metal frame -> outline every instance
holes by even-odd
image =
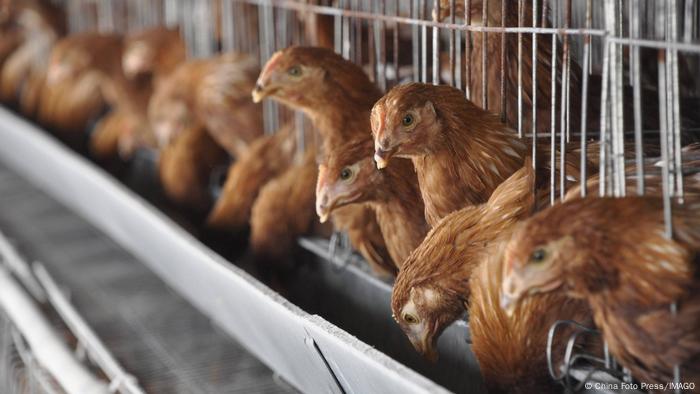
[[[517,94],[517,130],[520,137],[549,138],[550,148],[561,151],[578,136],[571,129],[571,88],[572,60],[579,60],[582,67],[580,144],[582,179],[586,179],[587,144],[591,137],[600,140],[599,195],[625,196],[627,182],[636,182],[636,194],[644,194],[643,140],[658,135],[661,146],[664,212],[667,237],[672,235],[671,200],[683,201],[683,177],[681,165],[681,90],[679,84],[679,55],[696,56],[700,53],[697,0],[678,0],[656,1],[628,0],[625,8],[621,0],[565,0],[557,1],[539,0],[517,0],[518,27],[505,26],[506,0],[483,0],[481,9],[482,23],[473,23],[472,0],[449,0],[450,16],[446,22],[433,21],[430,11],[440,12],[440,0],[386,1],[342,0],[306,2],[298,0],[217,0],[203,3],[199,18],[190,18],[191,0],[177,2],[164,0],[162,18],[138,18],[126,27],[143,26],[157,19],[173,24],[179,21],[192,55],[209,56],[215,34],[203,14],[215,15],[216,3],[220,8],[221,44],[225,49],[253,53],[263,64],[276,50],[293,43],[304,43],[304,35],[300,34],[298,17],[301,13],[331,16],[335,21],[335,49],[348,59],[368,66],[369,74],[381,88],[388,88],[404,80],[438,83],[442,81],[464,89],[466,98],[474,99],[471,84],[473,69],[472,49],[476,35],[480,34],[483,48],[500,38],[501,48],[499,59],[493,60],[501,69],[499,81],[488,81],[486,70],[492,61],[484,54],[481,59],[481,102],[488,109],[487,85],[498,82],[503,120],[506,114],[506,94]],[[551,40],[551,106],[548,129],[537,129],[537,66],[529,77],[523,73],[524,57],[531,56],[531,64],[536,64],[538,45],[547,45]],[[658,50],[657,83],[660,130],[649,132],[643,129],[641,52],[645,49]],[[113,23],[102,23],[101,18],[113,18],[113,13],[104,11],[93,17],[86,6],[97,1],[69,0],[68,4],[72,31],[83,30],[93,25],[124,30]],[[505,69],[507,62],[504,46],[508,34],[517,36],[517,92],[506,92]],[[274,132],[288,114],[272,103],[265,103],[266,132]],[[554,179],[555,155],[551,155],[550,195],[552,204],[565,193],[566,172],[562,170],[558,182]],[[626,72],[632,89],[633,125],[627,130],[624,123],[624,86]],[[403,72],[399,61],[401,33],[412,38],[412,62]],[[599,130],[589,130],[589,100],[600,100]],[[630,177],[624,169],[630,165],[625,159],[626,140],[634,140],[634,177]],[[592,97],[589,78],[594,72],[602,75],[601,97]],[[445,46],[449,52],[448,78],[441,78],[440,50]],[[499,5],[502,13],[500,26],[489,26],[487,15]],[[250,7],[257,8],[257,32],[250,29],[251,19]],[[393,52],[388,57],[386,33],[392,29]],[[537,145],[532,143],[533,166],[538,158]],[[532,92],[524,92],[524,81],[532,80]],[[523,124],[524,113],[531,112],[532,124]],[[455,15],[458,3],[464,5],[465,15]],[[525,40],[530,40],[531,54],[524,53]],[[529,93],[531,97],[530,109],[526,107],[524,96]],[[547,10],[551,11],[551,26],[546,28]],[[531,20],[525,20],[526,7],[531,7]],[[582,197],[590,193],[585,186],[580,188]],[[366,30],[367,60],[363,56]],[[565,157],[563,153],[558,156],[563,169]],[[700,86],[692,86],[696,94]]]

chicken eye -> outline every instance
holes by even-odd
[[[346,180],[350,179],[352,175],[352,170],[348,167],[346,167],[342,169],[340,175],[340,179],[345,181]]]
[[[541,249],[537,249],[531,254],[530,258],[530,262],[533,263],[541,263],[545,260],[546,256],[546,253],[544,249],[540,248]]]
[[[292,76],[300,76],[301,74],[301,68],[298,66],[293,66],[288,70],[288,74]]]
[[[403,317],[404,321],[405,321],[409,324],[415,324],[419,322],[419,319],[414,315],[409,313],[405,313]]]
[[[411,114],[407,114],[403,117],[402,122],[403,126],[408,126],[412,125],[414,121],[414,117]]]

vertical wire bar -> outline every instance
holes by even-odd
[[[471,32],[468,30],[464,32],[464,78],[465,88],[464,93],[467,99],[471,100],[472,94],[471,82],[472,80],[472,36]],[[471,0],[464,0],[464,22],[467,26],[471,25],[472,21]]]
[[[500,67],[500,95],[501,121],[505,123],[507,119],[506,96],[506,81],[505,77],[506,67],[506,57],[505,53],[506,49],[506,33],[502,31],[501,36]],[[506,28],[506,0],[501,0],[501,28]]]
[[[455,83],[458,88],[461,89],[464,87],[463,81],[462,66],[463,62],[462,55],[462,32],[457,29],[455,36],[455,48],[456,46],[455,57],[456,64],[455,66],[456,72],[455,79],[456,79]],[[456,13],[456,4],[455,9],[451,12]],[[455,0],[460,1],[462,0]]]
[[[378,71],[379,75],[379,85],[381,90],[385,91],[387,87],[387,81],[386,72],[387,68],[386,29],[387,26],[385,21],[381,21],[378,25],[380,38],[379,43],[379,67]],[[379,0],[380,7],[380,11],[382,15],[387,15],[386,4],[386,0]]]
[[[599,194],[601,197],[606,195],[607,165],[607,161],[608,143],[607,139],[608,129],[608,95],[610,52],[610,43],[607,36],[604,36],[603,55],[602,85],[601,94],[600,127],[600,144],[599,175]]]
[[[339,14],[334,17],[334,49],[337,54],[342,54],[342,24],[343,18]],[[339,8],[343,7],[336,1],[334,5]]]
[[[428,75],[427,52],[427,26],[423,25],[425,26],[421,26],[421,82],[426,83],[428,82]],[[420,0],[420,19],[425,20],[427,16],[426,4],[427,0]]]
[[[455,39],[456,31],[453,29],[449,29],[449,47],[450,79],[449,83],[452,87],[456,86],[455,63],[455,56],[456,52],[455,43]],[[451,25],[455,23],[455,0],[450,0],[449,4],[450,20]],[[439,5],[439,0],[437,1]]]
[[[419,82],[421,69],[420,68],[420,38],[419,27],[414,25],[412,28],[412,55],[413,77],[413,82]],[[411,4],[410,15],[412,19],[418,19],[420,14],[419,8],[420,4],[419,0],[411,0]]]
[[[670,50],[670,56],[671,60],[672,94],[673,104],[672,108],[673,112],[673,130],[672,134],[674,143],[673,149],[676,187],[675,193],[672,194],[682,203],[684,198],[684,185],[682,168],[681,145],[680,100],[679,77],[678,50]],[[677,0],[669,0],[669,8],[671,11],[669,18],[669,33],[666,39],[671,42],[679,42],[678,35],[678,27]]]
[[[371,80],[376,83],[377,81],[377,63],[379,58],[377,42],[380,40],[378,36],[379,30],[374,28],[377,24],[377,22],[367,21],[368,34],[369,38],[367,47],[369,55],[370,75]],[[360,35],[356,37],[361,37],[362,20],[357,17],[357,20],[360,24],[357,30],[360,31]],[[358,64],[362,64],[361,56],[358,56],[356,61]],[[372,1],[369,1],[369,8],[372,9]],[[361,38],[356,39],[361,42]],[[361,44],[357,44],[358,48]]]
[[[672,89],[671,95],[672,115],[672,122],[670,122],[672,132],[670,133],[674,146],[670,147],[673,152],[674,165],[676,173],[675,177],[676,183],[676,196],[682,204],[683,200],[683,183],[681,163],[680,121],[679,108],[678,64],[678,50],[669,50],[670,60],[670,73]],[[669,13],[666,40],[670,42],[678,42],[677,19],[677,5],[676,0],[668,0],[668,7]],[[674,391],[680,394],[679,384],[681,380],[680,371],[680,365],[676,364],[673,367],[674,382],[676,385]],[[675,302],[669,306],[673,317],[677,316],[677,303]],[[672,214],[670,204],[670,195],[674,194],[672,189],[669,195],[669,217]],[[673,227],[671,222],[671,233]]]
[[[376,65],[376,55],[374,51],[377,40],[375,36],[372,35],[375,34],[374,25],[368,21],[366,22],[359,18],[353,18],[354,22],[353,26],[354,32],[354,54],[353,61],[357,64],[364,64],[363,51],[363,26],[367,24],[368,44],[367,50],[369,59],[367,59],[372,66]],[[362,11],[364,7],[364,0],[356,0],[356,11]],[[372,82],[376,81],[376,68],[377,67],[372,67]],[[373,2],[369,1],[370,9]]]
[[[670,238],[672,235],[672,220],[670,202],[670,197],[669,150],[667,132],[668,121],[667,116],[668,112],[666,71],[666,50],[658,50],[658,70],[659,86],[658,90],[659,96],[660,134],[662,174],[662,185],[665,227],[665,235]],[[665,26],[665,4],[661,3],[656,4],[657,9],[656,30],[658,36],[663,37]]]
[[[487,44],[487,40],[488,33],[482,32],[481,39],[482,37],[482,71],[481,75],[482,89],[482,105],[485,110],[488,110],[489,106],[488,100],[487,71],[488,62],[487,59],[487,55],[488,49]],[[482,24],[484,27],[488,27],[488,6],[489,0],[482,0]]]
[[[465,84],[466,88],[465,91],[465,95],[467,99],[471,99],[471,47],[472,49],[471,40],[471,33],[468,29],[465,33]],[[471,24],[471,0],[464,0],[465,24],[470,27]]]
[[[570,139],[570,131],[568,119],[569,107],[569,93],[570,71],[570,44],[568,34],[565,34],[563,40],[562,76],[561,83],[561,110],[560,115],[561,119],[560,136],[560,198],[563,200],[566,189],[566,168],[565,166],[566,144]],[[565,8],[564,27],[569,29],[571,21],[571,7],[570,0],[565,0]]]
[[[624,175],[624,156],[622,139],[624,132],[621,125],[622,121],[622,70],[621,47],[615,43],[610,46],[610,57],[611,67],[610,71],[611,97],[611,116],[612,130],[610,135],[612,143],[612,164],[613,175],[612,179],[613,185],[613,192],[615,196],[625,196]],[[605,7],[606,30],[612,35],[617,36],[621,30],[618,24],[618,14],[621,18],[621,11],[618,0],[606,0]]]
[[[440,58],[439,60],[440,52],[439,54],[440,46],[440,29],[437,27],[433,27],[432,32],[433,57],[432,61],[433,73],[433,84],[436,85],[440,84]],[[434,8],[438,16],[440,15],[440,0],[434,0]]]
[[[518,86],[517,99],[517,104],[518,120],[517,125],[519,138],[523,138],[523,129],[522,125],[523,115],[523,85],[522,80],[523,70],[522,66],[523,62],[522,60],[523,56],[523,33],[519,32],[517,34],[518,45],[517,56],[517,82]],[[524,27],[524,7],[523,0],[518,0],[518,27]]]
[[[234,51],[234,47],[235,37],[233,20],[232,5],[232,0],[222,0],[221,5],[221,10],[220,21],[222,28],[222,45],[224,52],[229,52]]]
[[[552,38],[551,79],[551,119],[550,142],[550,205],[554,205],[556,192],[555,187],[556,171],[556,91],[556,79],[557,57],[557,44],[558,38],[556,34],[552,34]]]
[[[533,168],[537,169],[537,68],[537,33],[532,33],[532,65],[531,63],[532,70],[532,160]],[[536,28],[537,26],[537,0],[533,0],[532,21],[532,26]]]
[[[666,96],[667,126],[668,152],[670,160],[669,163],[669,171],[670,195],[673,196],[676,182],[675,161],[673,161],[675,144],[674,139],[674,113],[670,111],[674,108],[674,94],[667,91]],[[670,49],[666,49],[666,84],[667,89],[673,89],[673,72],[674,64],[673,53]],[[670,1],[666,1],[665,16],[665,36],[660,38],[665,40],[670,43],[671,33],[672,5]]]
[[[641,78],[640,47],[635,45],[631,49],[631,65],[632,69],[630,74],[633,90],[634,133],[635,137],[635,152],[636,190],[638,195],[643,195],[645,187],[644,172],[644,162],[642,125],[641,106]],[[631,36],[636,39],[641,37],[640,14],[640,0],[631,0],[631,7],[630,22],[631,28]]]
[[[581,197],[585,197],[587,193],[587,116],[589,77],[590,67],[588,66],[590,62],[591,40],[591,35],[584,35],[584,49],[582,73],[582,88],[581,131],[581,140],[580,138],[581,150],[580,165],[581,169],[580,180]],[[592,19],[591,11],[592,5],[592,0],[587,0],[586,5],[585,28],[590,30]]]
[[[342,53],[344,58],[351,61],[351,21],[349,17],[345,17],[343,25],[343,46],[342,44],[343,49]],[[350,5],[348,4],[350,0],[342,0],[342,4],[343,2],[347,6],[343,8],[349,8]]]
[[[399,54],[399,34],[401,25],[398,23],[394,23],[393,46],[393,60],[394,64],[395,76],[394,84],[398,84],[401,79],[400,73]],[[399,18],[400,12],[400,7],[399,0],[395,0],[394,4],[395,6],[395,11],[394,15]]]

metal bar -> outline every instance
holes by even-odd
[[[506,69],[506,33],[501,33],[500,69],[500,107],[501,121],[506,123],[507,119],[506,96],[506,79],[505,75]],[[506,27],[506,0],[501,0],[501,27]]]
[[[421,32],[421,82],[426,83],[428,82],[428,75],[427,52],[427,29],[428,25],[422,25]],[[426,6],[427,8],[426,0],[420,0],[420,19],[423,20],[427,17],[427,13]]]
[[[78,340],[80,344],[86,348],[91,360],[98,365],[111,381],[110,390],[118,390],[125,394],[140,394],[145,392],[138,384],[135,377],[126,372],[95,333],[80,315],[73,305],[68,301],[46,269],[39,263],[33,263],[33,271],[47,293],[49,301]]]
[[[533,168],[537,169],[537,67],[537,33],[532,33],[532,61],[531,65],[532,69],[532,160]],[[537,28],[537,0],[533,0],[532,11],[532,22],[533,28]]]
[[[11,243],[0,230],[0,257],[2,261],[10,270],[22,283],[36,300],[43,302],[46,300],[46,295],[43,289],[33,275],[28,265]]]
[[[272,4],[277,8],[292,9],[299,11],[306,11],[324,15],[334,16],[341,15],[343,16],[368,20],[380,20],[388,22],[395,22],[408,25],[420,26],[425,28],[432,27],[437,27],[443,29],[453,29],[463,31],[497,33],[519,33],[532,34],[534,33],[548,35],[559,34],[569,34],[582,35],[587,34],[595,36],[606,36],[606,31],[599,29],[572,28],[568,29],[536,27],[493,27],[462,24],[454,24],[434,21],[423,19],[412,19],[408,17],[398,17],[390,15],[380,15],[364,11],[356,11],[325,6],[320,6],[301,3],[290,0],[233,0],[236,1],[259,5]],[[425,0],[420,1],[425,4]],[[424,15],[428,14],[427,10]]]
[[[471,99],[471,64],[472,60],[471,56],[471,52],[472,47],[471,42],[471,30],[465,30],[465,94],[467,99]],[[465,26],[471,26],[471,0],[465,0],[464,6],[465,18]]]
[[[393,58],[395,74],[395,78],[394,82],[397,84],[401,81],[400,77],[399,46],[399,38],[400,26],[398,23],[394,23],[393,46]],[[395,10],[395,16],[399,17],[400,9],[399,0],[394,0]]]
[[[420,38],[419,27],[415,25],[411,26],[412,32],[412,52],[413,80],[415,82],[420,82],[420,58]],[[410,19],[415,19],[419,17],[420,13],[419,9],[420,5],[419,0],[411,0],[410,15]]]
[[[566,144],[570,139],[569,114],[569,100],[570,94],[569,90],[570,76],[570,49],[569,36],[564,34],[563,45],[563,56],[561,90],[561,115],[560,144],[559,152],[560,156],[560,197],[563,201],[566,190],[566,168],[565,164],[566,158]],[[571,4],[569,0],[565,1],[565,29],[571,25]]]
[[[433,73],[433,84],[437,85],[440,84],[440,52],[439,54],[440,46],[440,31],[438,26],[434,26],[432,32],[433,57],[432,61]],[[440,15],[440,0],[434,0],[434,8],[438,15]],[[483,2],[487,4],[487,1]]]
[[[606,196],[607,164],[607,159],[608,143],[607,138],[608,132],[607,127],[608,129],[608,101],[609,70],[610,56],[610,39],[606,37],[604,40],[603,51],[603,61],[600,118],[600,148],[599,171],[599,196]]]
[[[94,393],[109,393],[107,385],[89,372],[87,368],[78,361],[40,310],[30,297],[12,277],[6,269],[0,266],[0,306],[5,312],[26,340],[40,364],[44,367],[66,392],[71,394]]]
[[[551,93],[550,97],[551,109],[551,119],[550,142],[550,205],[554,205],[556,192],[555,188],[556,160],[556,146],[555,142],[556,138],[556,87],[557,49],[558,36],[552,36],[551,80]]]
[[[487,41],[487,33],[485,32],[481,35],[482,41],[482,71],[481,76],[482,84],[482,107],[487,111],[489,107],[488,98],[487,73],[487,69],[488,65],[487,56],[488,50]],[[488,0],[482,0],[482,25],[487,28],[488,24],[488,18],[489,20],[488,11]]]
[[[523,41],[523,33],[518,31],[517,36],[518,43],[517,60],[517,82],[518,86],[517,99],[518,125],[517,123],[518,134],[521,139],[523,136],[523,129],[522,125],[523,113],[523,86],[522,79],[523,71],[522,73]],[[524,26],[524,5],[523,0],[518,0],[518,27]]]
[[[449,54],[450,74],[450,78],[449,82],[451,86],[456,86],[455,63],[456,49],[455,45],[456,37],[456,30],[449,29]],[[450,23],[455,24],[455,0],[450,0],[449,6],[450,14]]]
[[[644,172],[644,162],[641,105],[641,75],[640,52],[640,48],[636,46],[631,48],[631,65],[632,69],[630,73],[632,82],[633,92],[634,129],[635,135],[635,163],[637,194],[643,196],[645,187]],[[638,38],[641,36],[640,16],[639,14],[640,8],[640,0],[632,0],[631,3],[632,8],[630,17],[631,23],[631,37]]]
[[[584,38],[584,50],[582,74],[582,91],[581,128],[580,132],[581,136],[580,142],[581,146],[581,152],[580,165],[581,169],[580,184],[581,196],[585,197],[587,193],[587,120],[588,98],[589,77],[590,69],[591,36],[587,34]],[[591,8],[592,10],[592,0],[587,0],[586,5],[586,9],[585,24],[587,28],[590,28],[592,21]]]

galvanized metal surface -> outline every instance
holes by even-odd
[[[0,160],[87,220],[144,263],[185,298],[296,387],[306,392],[418,393],[446,391],[439,386],[370,347],[319,317],[308,315],[241,270],[233,266],[204,246],[161,213],[98,169],[29,124],[0,108],[0,128],[4,141],[0,148]],[[67,232],[62,228],[58,239],[88,245],[90,233],[96,230]],[[142,321],[149,321],[162,328],[173,327],[167,320],[161,321],[148,313],[137,317]],[[178,310],[166,311],[158,300],[151,303],[149,312],[170,312],[176,318]],[[125,283],[131,290],[143,277],[134,277]],[[72,248],[71,253],[90,253],[90,248]],[[127,363],[123,361],[127,369],[134,370]],[[102,308],[110,308],[110,303],[105,303]],[[189,341],[189,335],[180,340]],[[137,286],[139,290],[149,286]]]
[[[2,165],[0,169],[0,205],[13,208],[0,210],[0,225],[28,257],[41,260],[59,281],[70,296],[72,302],[126,369],[133,372],[148,393],[288,393],[294,391],[289,385],[274,377],[273,372],[224,333],[213,325],[210,320],[169,289],[164,283],[131,255],[91,225]]]

